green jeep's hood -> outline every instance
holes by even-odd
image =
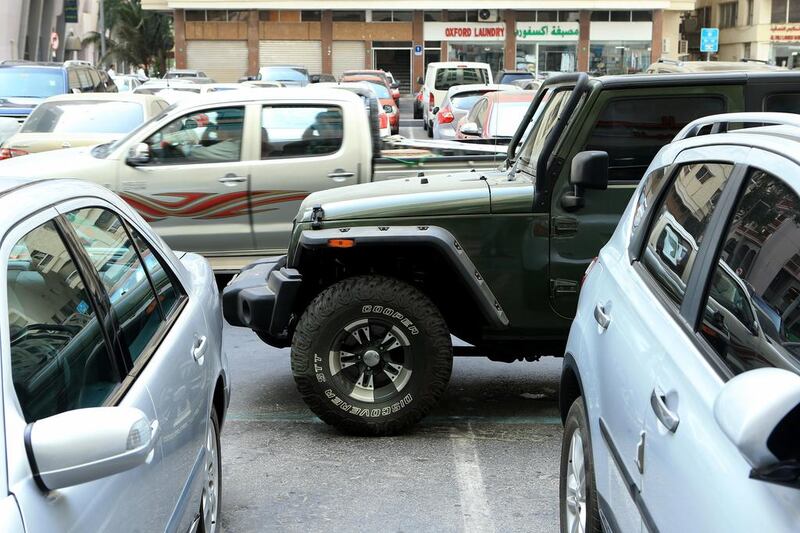
[[[481,179],[486,173],[467,172],[463,173],[398,179],[375,182],[327,190],[313,193],[304,200],[300,208],[301,220],[309,220],[313,206],[321,206],[324,212],[324,221],[373,218],[388,218],[451,215],[472,214],[488,214],[490,210],[490,200],[489,189],[485,179]]]

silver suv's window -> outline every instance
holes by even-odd
[[[189,113],[169,123],[145,141],[149,146],[151,154],[151,165],[235,162],[240,160],[243,133],[244,107],[227,107]]]
[[[740,199],[727,232],[705,304],[702,325],[700,332],[734,375],[759,367],[780,367],[800,372],[800,199],[794,191],[777,178],[762,171],[756,171],[751,174],[745,193]]]
[[[335,153],[341,148],[343,140],[343,114],[340,108],[332,106],[270,106],[262,108],[261,127],[261,159],[268,159],[294,157],[318,156]]]
[[[32,231],[16,243],[9,258],[7,274],[8,316],[10,338],[11,378],[26,421],[32,421],[69,410],[102,405],[120,383],[120,375],[109,355],[102,329],[82,279],[55,225],[49,222]]]
[[[677,170],[677,174],[666,193],[665,198],[654,218],[647,237],[642,259],[645,267],[673,301],[678,305],[682,302],[686,285],[696,256],[722,191],[727,183],[734,165],[717,163],[686,164]]]

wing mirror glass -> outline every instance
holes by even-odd
[[[126,159],[126,164],[133,166],[137,166],[144,165],[150,162],[151,156],[149,146],[145,143],[140,143],[130,149],[129,153]]]
[[[470,135],[475,136],[480,135],[480,130],[475,122],[465,122],[460,128],[460,132],[465,135]]]
[[[570,183],[573,188],[572,192],[562,197],[562,207],[568,210],[577,209],[585,205],[584,193],[586,189],[605,190],[608,185],[609,158],[607,152],[601,151],[586,151],[576,154],[571,163]]]
[[[797,428],[800,423],[800,376],[791,372],[776,368],[761,368],[739,374],[724,385],[714,404],[714,416],[721,429],[752,467],[750,478],[800,488],[800,451],[797,446]]]
[[[53,490],[80,484],[110,476],[136,467],[152,460],[158,429],[157,421],[151,422],[141,410],[131,407],[99,407],[69,411],[40,420],[28,425],[25,432],[25,442],[31,466],[38,483],[48,490]]]

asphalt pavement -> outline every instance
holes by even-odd
[[[320,421],[307,409],[298,394],[291,374],[288,349],[279,350],[265,345],[250,330],[225,326],[224,343],[231,367],[232,400],[222,437],[223,473],[223,528],[225,532],[509,532],[552,532],[558,530],[558,461],[562,428],[557,410],[557,393],[561,359],[546,358],[538,362],[497,363],[483,358],[455,358],[451,382],[439,406],[413,430],[396,438],[350,438]],[[401,134],[410,138],[426,139],[421,120],[412,120],[410,97],[401,99]]]

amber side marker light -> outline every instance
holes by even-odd
[[[350,248],[356,245],[354,239],[328,239],[328,247],[341,248]]]

